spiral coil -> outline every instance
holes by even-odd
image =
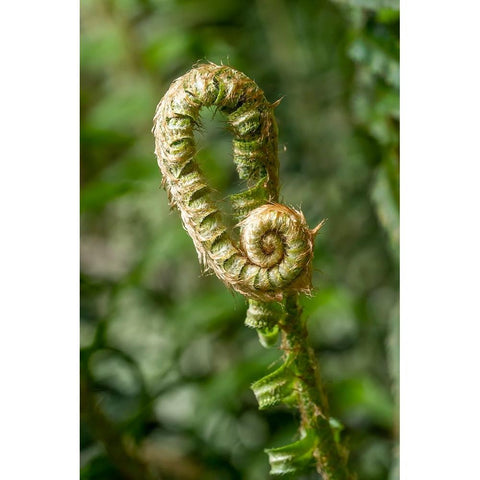
[[[309,229],[302,213],[278,203],[277,127],[273,113],[275,105],[268,103],[258,86],[242,73],[230,67],[203,63],[174,81],[158,105],[154,119],[155,151],[171,203],[178,208],[185,228],[193,240],[201,263],[216,274],[227,286],[250,298],[265,301],[280,301],[286,293],[294,291],[310,291],[310,267],[313,254],[313,239],[316,232]],[[233,156],[240,179],[247,181],[247,190],[231,197],[234,217],[239,221],[240,241],[236,243],[211,195],[211,190],[195,159],[196,149],[193,130],[199,125],[200,108],[214,106],[227,115],[227,125],[233,136]]]

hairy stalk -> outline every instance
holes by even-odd
[[[295,473],[314,463],[325,480],[342,480],[348,478],[344,457],[335,439],[327,411],[327,402],[322,392],[314,358],[306,340],[306,327],[302,321],[297,301],[298,293],[311,291],[311,267],[314,238],[323,223],[310,230],[302,213],[279,203],[277,129],[273,111],[276,105],[268,102],[257,85],[242,73],[229,67],[210,64],[200,64],[175,81],[157,106],[154,121],[155,151],[171,204],[178,208],[185,228],[193,240],[201,263],[206,269],[214,272],[227,286],[244,295],[249,302],[245,324],[257,330],[261,343],[266,347],[274,345],[280,331],[283,339],[284,361],[282,367],[251,385],[261,409],[282,403],[298,409],[301,414],[300,440],[284,447],[268,450],[272,474]],[[226,115],[228,127],[233,136],[233,157],[240,179],[245,181],[245,190],[230,197],[236,227],[229,228],[213,198],[211,190],[195,159],[194,131],[199,125],[200,108],[213,106]]]
[[[328,414],[328,402],[322,387],[318,368],[314,354],[307,341],[307,328],[301,317],[301,309],[298,302],[298,297],[295,293],[286,299],[286,315],[279,325],[282,333],[282,342],[281,347],[284,352],[287,363],[290,356],[297,372],[297,387],[298,405],[301,415],[302,428],[307,435],[310,430],[317,433],[317,442],[313,450],[316,461],[317,471],[324,477],[332,480],[348,478],[346,468],[339,447],[335,441]]]

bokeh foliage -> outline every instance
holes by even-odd
[[[314,263],[314,297],[302,299],[310,333],[328,393],[332,415],[345,425],[342,435],[350,449],[350,466],[361,480],[397,479],[398,393],[398,33],[399,11],[395,0],[355,0],[317,1],[258,0],[254,2],[210,0],[81,0],[81,479],[155,478],[170,479],[267,479],[269,466],[263,449],[292,442],[298,421],[282,408],[259,412],[250,385],[276,365],[279,351],[262,349],[254,332],[243,325],[246,303],[240,296],[232,294],[213,276],[202,276],[191,240],[183,230],[178,215],[170,213],[153,152],[152,121],[154,108],[172,81],[200,59],[232,65],[255,80],[271,102],[284,97],[276,111],[279,133],[282,193],[285,203],[302,208],[311,227],[327,216],[328,222],[317,239]],[[231,158],[231,145],[220,115],[205,111],[203,133],[198,137],[200,162],[212,185],[224,196],[240,189]]]

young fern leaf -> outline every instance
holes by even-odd
[[[178,208],[185,228],[193,240],[201,262],[206,268],[212,270],[227,286],[248,297],[263,301],[281,301],[288,292],[310,292],[310,265],[313,253],[313,233],[308,227],[302,213],[278,203],[278,189],[277,130],[272,108],[255,83],[243,74],[229,67],[207,64],[198,66],[174,82],[159,104],[154,119],[155,151],[171,203]],[[240,243],[235,242],[233,232],[229,231],[221,213],[211,195],[211,190],[195,159],[194,127],[199,124],[200,107],[215,106],[227,115],[227,124],[233,135],[234,158],[240,178],[247,182],[247,190],[233,197],[234,216],[241,221],[237,228],[240,232]]]
[[[277,129],[273,111],[276,105],[268,103],[258,86],[242,73],[230,67],[208,63],[197,66],[173,83],[157,107],[154,120],[155,151],[171,205],[178,208],[184,227],[192,239],[201,262],[207,270],[213,271],[226,286],[244,295],[249,301],[245,324],[257,330],[262,346],[272,347],[281,333],[284,365],[252,385],[261,410],[281,403],[300,410],[302,439],[290,445],[268,451],[272,474],[294,473],[313,463],[324,480],[348,480],[344,457],[334,439],[314,357],[306,342],[306,330],[297,301],[298,293],[311,291],[311,267],[314,238],[322,224],[310,231],[302,212],[278,203],[279,196],[277,142]],[[233,157],[239,177],[246,182],[246,191],[230,196],[232,213],[237,225],[232,229],[228,227],[195,158],[194,129],[199,126],[200,108],[213,106],[226,115],[228,127],[233,136]]]
[[[292,362],[286,361],[283,365],[273,372],[252,384],[252,389],[258,402],[260,410],[283,403],[290,406],[295,406],[297,401],[296,390],[296,381],[297,377],[292,369]]]
[[[314,464],[314,457],[313,453],[315,448],[316,438],[315,432],[309,430],[303,438],[295,442],[282,447],[265,450],[269,457],[271,468],[270,474],[275,475],[283,475],[297,473],[301,472]]]
[[[277,342],[279,334],[278,321],[285,315],[281,307],[278,303],[267,303],[250,299],[245,321],[245,325],[256,329],[258,334],[260,343],[266,348],[273,347]]]

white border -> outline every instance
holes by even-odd
[[[0,200],[1,235],[0,266],[2,287],[0,364],[1,368],[0,419],[2,440],[0,470],[0,478],[11,479],[43,478],[64,480],[79,477],[78,329],[79,172],[79,2],[51,1],[8,2],[2,6],[0,35],[1,55],[1,86],[2,152]]]
[[[480,230],[479,119],[480,103],[479,6],[478,2],[402,1],[401,6],[401,371],[401,478],[407,480],[475,478],[478,474],[479,390],[479,341],[480,308],[478,302],[480,287]]]

